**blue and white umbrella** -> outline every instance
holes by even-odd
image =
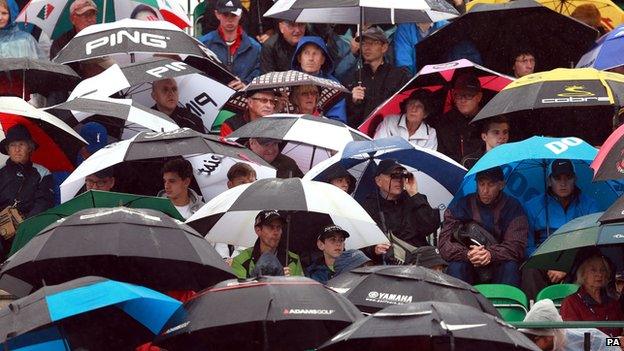
[[[592,49],[582,56],[577,65],[577,67],[592,67],[599,70],[607,70],[624,65],[624,25],[620,25],[600,38]]]

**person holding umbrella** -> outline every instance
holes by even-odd
[[[258,238],[253,247],[243,250],[239,255],[234,258],[231,266],[236,276],[241,279],[250,278],[253,271],[257,263],[264,254],[273,255],[278,259],[283,268],[284,275],[289,276],[300,276],[304,275],[302,266],[298,255],[288,250],[287,254],[281,244],[282,232],[286,221],[284,217],[275,210],[264,210],[259,212],[255,219],[254,229]],[[288,262],[284,261],[288,254]]]
[[[28,33],[20,30],[17,25],[13,22],[17,14],[13,12],[7,1],[8,0],[0,0],[0,58],[45,58],[35,39]]]
[[[514,60],[512,68],[513,73],[514,77],[519,78],[524,76],[530,74],[534,73],[536,62],[535,57],[533,53],[530,49],[525,49],[523,48],[518,50],[514,56]]]
[[[303,173],[295,161],[291,158],[281,153],[280,146],[280,141],[278,140],[267,138],[250,138],[247,144],[248,148],[263,159],[277,170],[276,177],[279,178],[287,178],[296,177],[301,178],[305,175]]]
[[[73,28],[71,29],[53,41],[50,50],[50,59],[56,57],[59,51],[68,44],[71,39],[79,32],[91,25],[96,24],[98,10],[96,4],[91,0],[74,0],[70,7],[70,20]]]

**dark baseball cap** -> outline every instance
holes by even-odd
[[[385,159],[380,162],[377,167],[375,176],[379,176],[381,174],[385,174],[387,175],[392,174],[394,170],[399,169],[407,170],[406,169],[406,168],[393,159]]]
[[[255,219],[255,226],[259,226],[264,225],[269,223],[275,219],[278,219],[285,223],[285,218],[276,210],[261,210]]]
[[[323,240],[337,233],[338,234],[342,235],[345,239],[349,237],[350,236],[348,232],[340,227],[336,225],[331,225],[324,227],[318,237],[318,240]]]
[[[504,174],[501,167],[497,166],[492,168],[491,168],[481,171],[476,174],[476,180],[478,181],[481,179],[486,178],[495,181],[504,181]]]
[[[474,75],[470,73],[464,73],[456,78],[453,86],[455,90],[471,91],[476,92],[481,92],[481,85],[479,79]]]
[[[218,0],[215,6],[215,9],[220,13],[231,13],[237,16],[241,16],[243,7],[240,1],[238,0]]]
[[[376,27],[371,27],[362,32],[362,37],[371,39],[383,42],[384,43],[389,43],[389,41],[384,32],[380,28]],[[354,39],[358,42],[360,41],[360,36],[358,36]]]
[[[570,175],[575,175],[575,169],[573,164],[570,160],[566,159],[557,159],[550,163],[549,170],[549,176],[556,177],[563,174]]]

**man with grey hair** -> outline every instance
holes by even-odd
[[[181,128],[189,128],[201,133],[206,133],[206,131],[201,118],[194,114],[186,107],[179,106],[179,94],[177,82],[171,78],[167,78],[153,82],[151,96],[156,103],[152,108],[166,114]]]

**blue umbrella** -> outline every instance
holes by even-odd
[[[624,65],[624,55],[622,54],[624,51],[624,25],[620,25],[605,35],[600,38],[592,49],[582,56],[577,65],[577,67],[592,67],[599,70],[606,70]]]
[[[460,189],[453,201],[476,191],[476,173],[497,166],[501,166],[505,175],[506,183],[505,192],[519,200],[521,203],[525,203],[533,197],[546,191],[547,171],[549,164],[555,159],[570,159],[574,165],[577,179],[576,183],[583,193],[595,199],[598,203],[601,210],[605,210],[624,192],[624,183],[613,181],[592,183],[593,171],[588,167],[597,154],[598,150],[577,137],[558,138],[542,137],[535,136],[523,141],[501,145],[486,153],[470,170],[465,176]]]
[[[159,333],[166,322],[181,305],[179,301],[147,288],[98,277],[83,277],[62,284],[44,287],[25,297],[14,301],[0,311],[0,343],[12,350],[62,350],[79,347],[90,349],[106,345],[113,349],[120,347],[135,347],[150,340]],[[103,341],[103,334],[110,338]],[[120,345],[111,344],[118,341]]]
[[[432,207],[444,210],[458,189],[467,170],[448,157],[436,151],[414,146],[400,137],[392,137],[375,140],[349,142],[342,151],[315,166],[305,175],[304,179],[325,181],[337,164],[342,165],[352,175],[356,178],[356,186],[353,195],[356,200],[363,201],[365,197],[376,189],[374,178],[377,165],[383,159],[395,159],[407,169],[415,174],[420,192],[427,196],[429,202]]]

